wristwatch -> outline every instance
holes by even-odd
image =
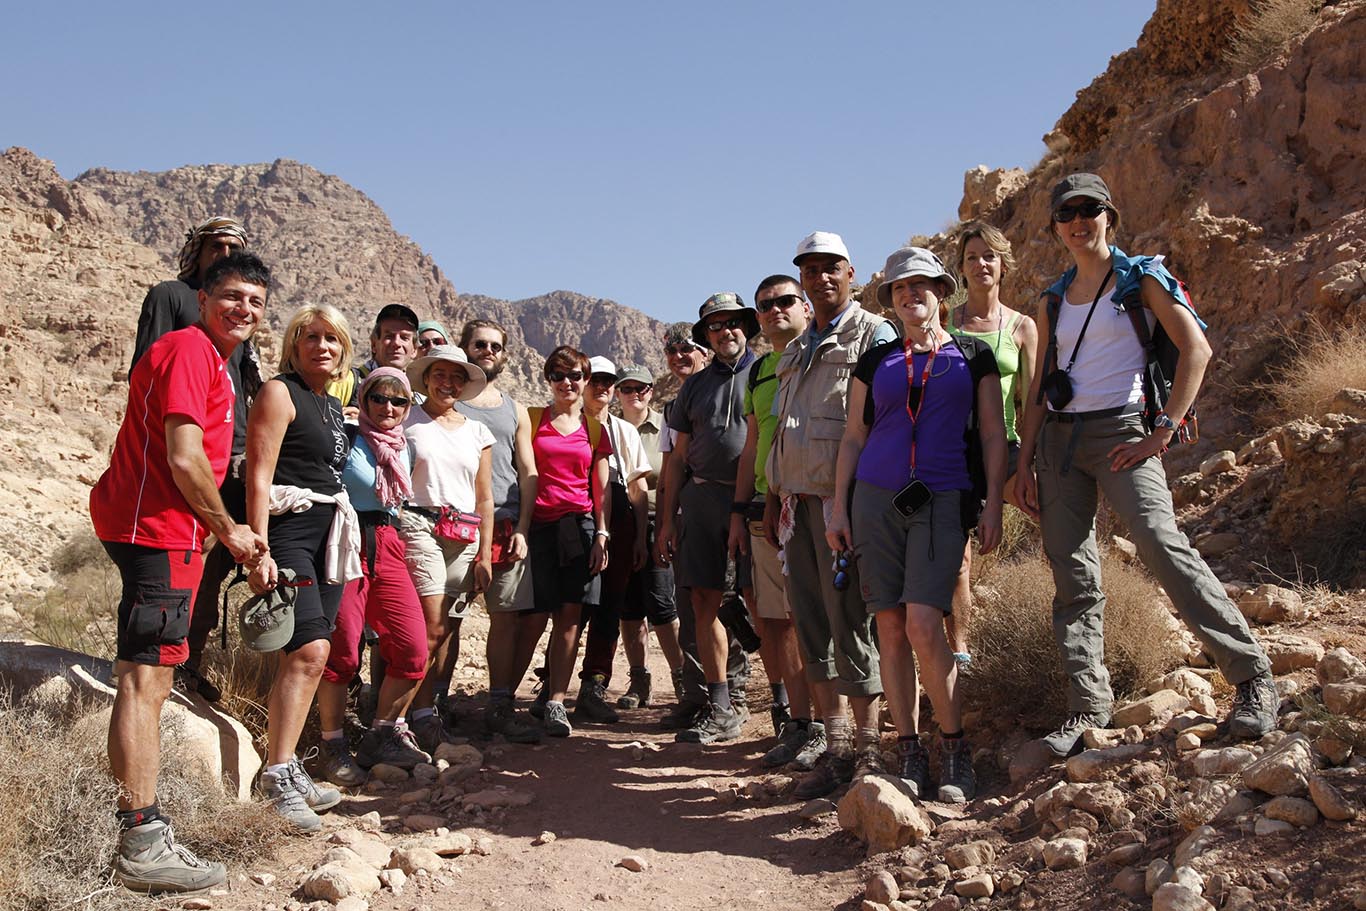
[[[1164,412],[1159,412],[1154,419],[1154,429],[1165,429],[1175,432],[1176,425],[1170,416]]]

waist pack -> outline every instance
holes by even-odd
[[[466,512],[449,507],[442,507],[431,531],[435,537],[465,543],[477,542],[482,519],[479,514]]]

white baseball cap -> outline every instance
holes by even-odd
[[[845,260],[850,261],[849,253],[842,238],[837,234],[831,232],[815,231],[808,235],[799,243],[793,261],[794,265],[800,265],[801,258],[806,255],[819,253],[836,255]]]
[[[617,370],[615,364],[607,358],[600,356],[595,356],[590,359],[590,376],[595,375],[610,375],[615,381],[617,377]]]

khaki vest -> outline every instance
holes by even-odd
[[[804,333],[786,347],[775,370],[780,384],[776,403],[778,422],[766,469],[771,492],[834,496],[834,476],[838,449],[847,422],[849,382],[859,358],[872,347],[873,334],[887,320],[865,310],[854,300],[834,332],[820,341],[805,370],[802,365],[810,338]]]

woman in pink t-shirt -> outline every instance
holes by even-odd
[[[532,410],[532,445],[538,476],[538,490],[528,542],[535,608],[526,615],[520,643],[535,644],[550,619],[552,628],[548,653],[548,679],[541,693],[545,698],[541,713],[548,735],[564,737],[573,732],[563,702],[576,658],[583,603],[596,603],[601,573],[606,567],[609,520],[605,494],[609,475],[607,458],[613,449],[599,422],[583,414],[583,394],[590,372],[589,358],[572,347],[560,346],[547,359],[543,372],[553,394],[549,407]],[[518,658],[529,664],[530,648]]]

